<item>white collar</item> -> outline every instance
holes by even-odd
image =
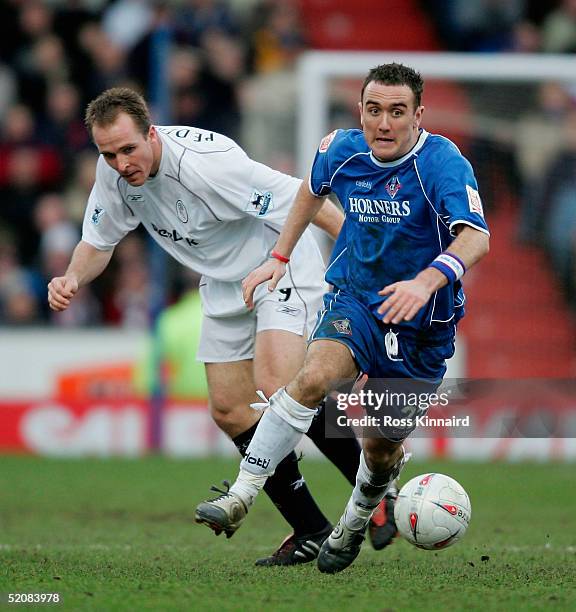
[[[400,158],[392,161],[386,162],[379,161],[373,154],[370,150],[370,158],[373,163],[378,166],[384,168],[388,168],[395,167],[403,163],[413,155],[421,149],[429,134],[426,130],[422,129],[417,141],[410,151]]]

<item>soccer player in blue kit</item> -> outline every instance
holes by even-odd
[[[450,140],[421,129],[423,81],[417,71],[393,62],[372,68],[364,81],[359,105],[362,130],[336,130],[322,140],[314,161],[308,185],[302,184],[270,259],[244,279],[244,300],[251,307],[254,289],[266,280],[271,291],[282,277],[295,244],[329,193],[336,193],[347,216],[325,277],[334,289],[324,296],[324,305],[309,344],[304,365],[292,381],[272,396],[240,466],[239,476],[227,493],[198,505],[197,514],[226,529],[238,529],[260,489],[285,455],[292,451],[312,421],[316,408],[335,380],[354,379],[366,374],[371,379],[403,379],[428,382],[435,390],[446,371],[445,361],[453,355],[456,325],[464,313],[464,298],[460,277],[489,251],[489,235],[472,167]],[[414,428],[410,426],[365,439],[355,487],[342,516],[322,547],[318,559],[319,570],[335,574],[349,566],[358,555],[371,516],[406,460],[402,443]]]

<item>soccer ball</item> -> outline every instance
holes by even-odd
[[[417,547],[429,550],[440,550],[453,545],[463,537],[468,527],[471,516],[471,506],[469,498],[463,487],[451,477],[437,473],[419,475],[406,483],[399,492],[394,511],[395,519],[399,533],[409,542]]]

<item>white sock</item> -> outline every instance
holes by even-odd
[[[404,454],[388,471],[381,473],[373,473],[367,465],[362,451],[354,489],[346,507],[344,518],[346,526],[354,530],[360,530],[367,524],[376,508],[385,495],[389,487],[397,477],[405,462]]]
[[[230,488],[229,492],[239,497],[247,507],[251,506],[255,498],[259,492],[264,486],[269,475],[254,475],[240,468],[239,473],[235,482]]]
[[[270,404],[261,419],[243,458],[237,479],[229,491],[240,497],[247,506],[251,505],[259,491],[263,488],[266,481],[274,472],[277,466],[296,446],[309,427],[316,412],[298,403],[282,388],[275,393],[270,399]]]

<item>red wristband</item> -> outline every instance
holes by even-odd
[[[290,259],[280,254],[276,251],[272,249],[271,256],[272,257],[286,264],[289,263]]]

